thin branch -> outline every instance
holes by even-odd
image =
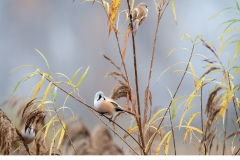
[[[72,141],[67,131],[62,123],[62,120],[60,118],[56,109],[56,106],[54,105],[53,104],[54,108],[54,109],[60,123],[61,123],[62,127],[64,130],[72,146],[74,150],[76,155],[78,155],[78,153],[74,146]]]
[[[135,78],[136,92],[137,98],[138,110],[139,120],[137,121],[138,123],[139,130],[140,136],[142,143],[143,149],[144,147],[145,149],[145,143],[143,137],[143,132],[141,122],[142,124],[141,119],[141,110],[139,96],[138,80],[137,68],[136,53],[135,40],[133,32],[133,22],[131,18],[130,19],[131,28],[132,38],[133,51],[134,63]],[[131,12],[129,0],[127,0],[127,2],[129,13]],[[145,154],[144,148],[143,151],[144,155],[146,155],[146,152]]]
[[[46,77],[44,77],[47,81],[52,82],[52,84],[68,95],[74,99],[75,100],[79,102],[89,108],[89,109],[99,113],[99,112],[84,102],[75,97],[71,94],[70,94],[66,91],[57,85],[57,84]],[[132,138],[139,146],[140,147],[143,149],[143,148],[135,138],[123,128],[118,124],[116,122],[112,121],[112,123],[113,123],[119,127],[120,128]],[[103,117],[105,117],[106,119],[110,119],[105,115],[103,113]],[[42,75],[41,73],[38,74]],[[136,115],[133,116],[137,117]],[[127,112],[130,113],[132,112]]]
[[[190,56],[188,62],[187,66],[186,67],[185,72],[184,72],[182,77],[175,92],[173,96],[173,99],[174,99],[178,91],[185,76],[187,69],[188,71],[189,64],[191,60],[193,53],[193,49],[194,51],[195,44],[193,44]],[[171,100],[171,101],[166,111],[165,112],[163,117],[160,123],[159,124],[158,128],[156,129],[159,129],[162,124],[165,117],[168,111],[169,110],[173,100]],[[153,137],[147,150],[147,152],[148,152],[156,136],[155,134],[154,137]]]

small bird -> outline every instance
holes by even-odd
[[[132,20],[134,23],[133,31],[134,35],[135,35],[138,29],[138,25],[139,26],[146,20],[148,13],[148,8],[147,4],[143,3],[140,3],[138,6],[131,11],[130,16],[132,19]]]
[[[111,118],[108,120],[111,120],[113,116],[114,113],[116,112],[123,111],[127,111],[125,110],[116,103],[115,101],[108,97],[105,97],[103,92],[102,91],[98,91],[95,95],[94,100],[94,106],[97,111],[100,112],[101,117],[103,114],[110,115],[111,115]]]
[[[33,128],[27,128],[25,131],[25,126],[21,131],[22,136],[24,140],[25,144],[28,144],[32,142],[35,138],[35,130],[34,132]]]

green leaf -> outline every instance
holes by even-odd
[[[80,67],[74,74],[71,79],[70,83],[72,83],[80,70],[81,70],[82,67]]]
[[[88,67],[84,73],[79,81],[76,86],[77,89],[85,78],[87,74],[89,67]]]
[[[22,65],[17,67],[11,71],[8,75],[8,76],[14,72],[16,70],[22,67],[28,67],[26,66],[32,67],[36,69],[38,68],[30,64],[24,64],[26,65]]]
[[[50,70],[48,62],[44,55],[38,50],[35,48],[35,49],[42,57],[46,63],[47,64],[48,72],[50,75]]]
[[[56,100],[57,92],[57,87],[55,85],[53,95],[53,101],[55,104]]]
[[[16,86],[15,86],[12,94],[14,94],[20,84],[24,79],[30,75],[35,73],[36,72],[33,72],[29,73],[23,77],[20,81],[19,80]]]

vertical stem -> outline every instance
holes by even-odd
[[[172,123],[171,111],[169,108],[169,113],[171,126],[172,133],[173,139],[174,149],[174,153],[176,156],[176,147],[175,140],[175,136]]]
[[[141,111],[140,104],[139,95],[138,80],[137,68],[136,53],[135,40],[134,36],[133,31],[132,19],[130,18],[131,27],[132,39],[133,50],[134,62],[135,79],[136,91],[137,99],[138,111],[139,119],[138,124],[140,135],[140,136],[142,143],[143,148],[145,148],[145,143],[143,138],[143,134],[141,118]],[[127,0],[128,7],[129,11],[129,13],[131,12],[130,7],[129,0]],[[143,150],[144,155],[146,155],[146,152]]]
[[[223,155],[225,155],[226,147],[226,137],[227,125],[228,113],[228,109],[226,109],[225,118],[225,122],[224,135],[223,149]]]

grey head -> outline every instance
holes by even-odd
[[[148,6],[148,5],[144,3],[141,3],[137,6],[145,7],[147,10]]]
[[[104,98],[104,93],[102,91],[98,91],[95,95],[94,100],[98,100],[97,101],[101,99],[102,98]]]

